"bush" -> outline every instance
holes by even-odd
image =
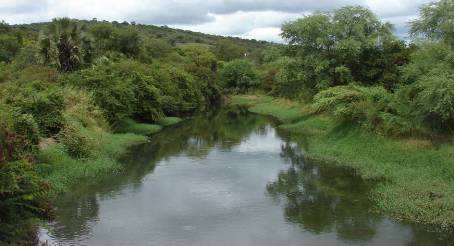
[[[416,84],[417,92],[416,96],[417,106],[414,110],[418,110],[423,115],[424,121],[434,129],[439,130],[454,130],[454,74],[451,72],[439,72],[441,73],[430,74],[420,77]]]
[[[242,59],[237,59],[226,63],[224,65],[220,72],[221,81],[224,87],[231,89],[235,89],[244,92],[253,88],[257,88],[259,84],[258,75],[253,65],[250,61]]]
[[[62,92],[60,88],[54,84],[51,84],[39,81],[35,81],[28,83],[17,83],[8,87],[5,94],[5,102],[15,109],[15,111],[20,114],[31,114],[38,124],[41,133],[45,136],[50,136],[59,132],[64,123],[63,111],[64,107],[64,100]]]
[[[175,115],[191,113],[202,108],[205,103],[205,99],[202,86],[193,76],[181,68],[161,63],[157,63],[151,67],[150,74],[158,82],[157,86],[161,91],[163,96],[162,99],[162,109],[166,115]]]
[[[0,162],[11,161],[18,160],[22,158],[30,158],[30,155],[36,150],[36,146],[39,140],[39,132],[37,124],[31,115],[25,115],[17,114],[9,107],[0,103]]]
[[[124,59],[116,63],[107,60],[89,69],[86,69],[70,76],[68,79],[70,83],[76,86],[81,86],[88,89],[92,93],[95,102],[104,112],[106,117],[110,123],[115,124],[127,118],[137,117],[152,121],[157,120],[162,117],[160,90],[154,85],[158,83],[152,77],[145,74],[146,69],[142,64]]]
[[[29,145],[38,145],[40,136],[39,127],[33,116],[30,114],[15,114],[13,120],[13,128],[16,133],[25,137],[26,140]]]
[[[329,112],[340,119],[342,121],[353,122],[374,130],[383,130],[385,122],[384,117],[390,112],[390,103],[392,99],[392,95],[387,90],[380,86],[374,87],[364,87],[352,85],[346,86],[338,86],[327,89],[320,92],[314,96],[314,100],[313,107],[316,112]]]
[[[354,86],[337,86],[322,91],[315,95],[314,98],[313,108],[318,112],[322,112],[326,111],[330,112],[337,117],[339,117],[343,120],[348,121],[353,121],[358,122],[364,119],[364,113],[361,109],[361,104],[366,100],[365,96],[359,88]]]
[[[96,147],[94,139],[87,135],[87,133],[82,130],[82,126],[78,125],[78,123],[73,122],[69,122],[60,132],[58,135],[58,140],[63,145],[65,150],[71,157],[76,158],[87,158],[92,156],[94,148]]]
[[[49,186],[41,180],[37,175],[33,164],[23,160],[11,162],[4,162],[0,161],[0,241],[4,241],[24,233],[25,228],[30,225],[28,223],[30,217],[34,215],[41,215],[47,212],[49,206],[47,205],[46,192]]]
[[[85,90],[72,87],[66,87],[62,89],[65,96],[65,103],[66,107],[64,113],[65,117],[68,121],[72,120],[81,123],[83,127],[94,130],[98,129],[109,130],[109,125],[105,118],[102,110],[95,104],[92,93],[90,93]]]

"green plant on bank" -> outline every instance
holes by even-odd
[[[118,127],[118,131],[121,132],[127,132],[136,134],[141,135],[145,135],[145,136],[153,134],[160,131],[163,127],[161,125],[153,124],[138,123],[131,119],[126,119],[121,122]]]
[[[176,124],[182,121],[182,119],[178,117],[165,117],[161,119],[158,123],[163,126],[168,126]]]

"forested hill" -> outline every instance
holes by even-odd
[[[209,45],[212,49],[216,49],[220,52],[221,48],[225,50],[227,55],[230,51],[232,57],[241,53],[246,53],[256,59],[258,59],[261,51],[265,47],[273,44],[269,42],[252,39],[244,39],[237,37],[231,37],[207,34],[193,31],[173,28],[166,26],[162,26],[139,24],[132,22],[116,22],[100,21],[95,19],[91,20],[74,20],[78,22],[84,29],[89,30],[93,28],[104,32],[108,29],[136,30],[145,40],[158,42],[157,49],[162,48],[167,44],[174,46],[196,43]],[[14,25],[9,25],[21,36],[31,39],[38,40],[41,35],[47,31],[52,22],[43,22],[39,23],[24,24]]]

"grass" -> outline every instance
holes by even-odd
[[[119,172],[122,170],[122,166],[118,159],[128,151],[129,147],[149,141],[147,137],[159,131],[164,127],[179,123],[183,119],[175,117],[164,117],[158,124],[152,124],[138,123],[130,119],[123,122],[118,133],[113,134],[105,131],[101,128],[92,128],[90,129],[83,127],[81,129],[85,135],[95,140],[95,144],[92,155],[89,157],[81,159],[74,158],[69,155],[62,144],[58,143],[49,144],[42,148],[38,157],[40,161],[39,170],[39,174],[52,185],[52,194],[56,194],[66,191],[78,180],[85,178],[95,178],[104,174]]]
[[[119,157],[126,153],[129,147],[146,142],[147,138],[144,136],[133,134],[116,134],[100,131],[92,131],[85,129],[97,142],[96,147],[92,156],[88,158],[80,159],[74,158],[67,154],[62,145],[58,143],[50,145],[40,151],[38,158],[40,161],[39,170],[39,174],[52,185],[52,194],[55,194],[66,191],[78,180],[85,178],[95,178],[103,174],[114,173],[122,170],[122,165],[117,161]]]
[[[301,103],[293,102],[261,96],[235,96],[231,99],[233,104],[247,106],[250,111],[266,115],[272,115],[283,123],[278,127],[292,133],[292,137],[302,143],[308,157],[320,160],[325,160],[336,165],[352,167],[365,179],[381,180],[372,190],[371,197],[378,209],[394,218],[433,225],[439,228],[450,230],[454,229],[454,143],[434,144],[427,140],[415,139],[397,139],[377,135],[352,125],[340,125],[330,115],[314,115],[310,114],[307,106]]]
[[[135,134],[148,136],[160,131],[162,128],[162,126],[157,124],[138,123],[131,119],[127,119],[129,120],[126,120],[122,123],[120,128],[120,132],[127,133],[133,133]]]
[[[165,117],[159,121],[158,124],[164,126],[168,126],[176,124],[182,121],[182,119],[178,117]]]

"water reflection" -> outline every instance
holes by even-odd
[[[376,235],[376,228],[381,221],[380,217],[374,215],[370,212],[371,204],[367,196],[369,187],[360,177],[355,176],[352,171],[341,168],[335,168],[322,165],[316,165],[310,162],[306,162],[299,146],[287,143],[282,146],[281,157],[291,165],[288,169],[280,172],[276,181],[268,184],[267,190],[274,198],[282,201],[285,205],[284,213],[287,220],[298,225],[303,229],[317,234],[335,232],[340,239],[351,241],[367,241]]]
[[[150,245],[203,245],[331,245],[335,244],[402,245],[443,245],[449,243],[450,237],[438,238],[443,234],[430,233],[422,228],[393,222],[377,214],[371,213],[372,205],[368,198],[370,186],[349,170],[306,161],[300,147],[294,143],[286,132],[276,130],[271,121],[264,117],[248,113],[242,109],[229,109],[204,115],[174,127],[168,128],[153,137],[150,142],[136,148],[123,161],[126,171],[116,175],[107,176],[96,180],[84,180],[58,201],[55,220],[48,225],[50,235],[60,245]]]

